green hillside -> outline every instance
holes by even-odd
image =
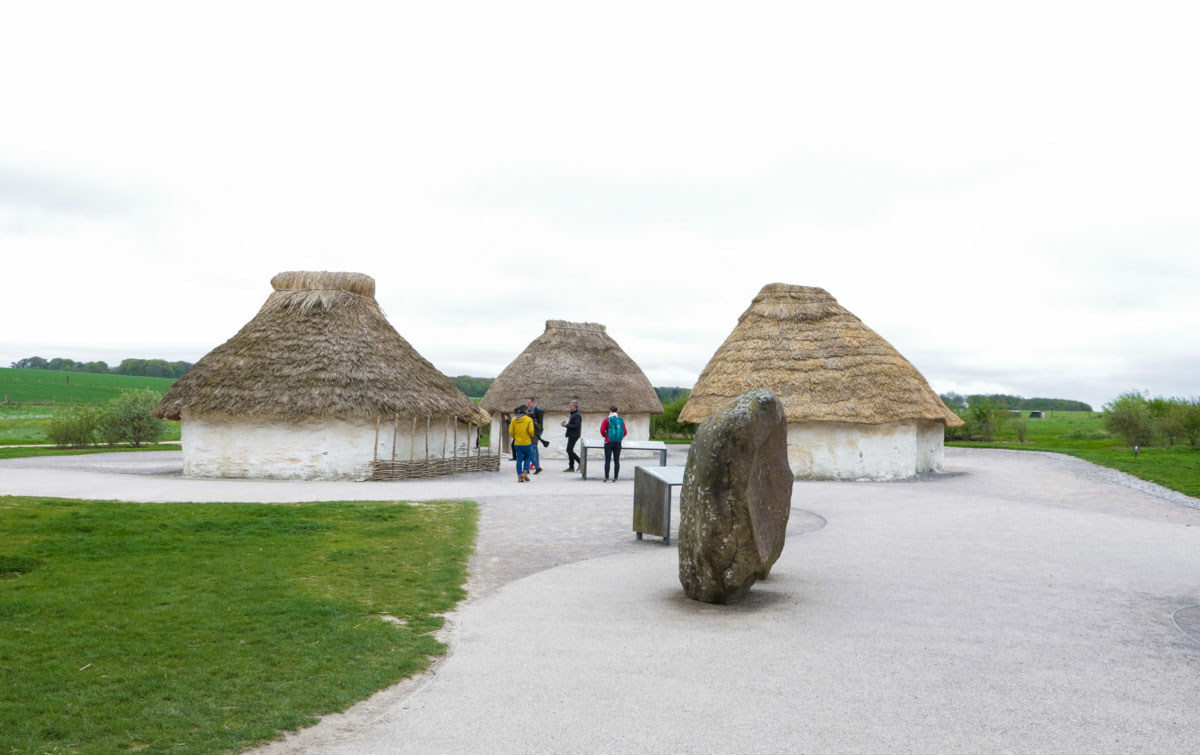
[[[157,378],[104,374],[28,369],[0,368],[0,402],[51,404],[89,404],[102,403],[117,397],[124,391],[142,388],[149,388],[163,394],[175,380],[170,378]]]

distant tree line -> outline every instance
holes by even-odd
[[[35,356],[10,363],[10,367],[20,369],[33,369],[102,374],[109,374],[151,377],[176,378],[182,376],[193,364],[185,361],[170,362],[160,359],[124,359],[119,365],[112,367],[103,361],[80,362],[64,358],[55,358],[48,360]]]
[[[463,393],[472,398],[481,398],[494,382],[495,378],[472,377],[464,375],[449,378]]]
[[[1019,396],[1004,394],[975,394],[965,395],[952,392],[939,395],[946,406],[957,413],[961,409],[967,409],[978,404],[988,403],[996,409],[1007,410],[1077,411],[1092,411],[1092,407],[1084,402],[1064,399],[1048,398],[1026,398]]]
[[[1125,439],[1129,445],[1149,446],[1157,440],[1171,446],[1185,440],[1193,447],[1200,446],[1200,398],[1165,397],[1150,397],[1143,392],[1131,391],[1122,394],[1105,405],[1103,422],[1108,431]]]
[[[690,388],[674,387],[653,387],[659,399],[665,406],[668,402],[672,402],[680,396],[687,397],[690,393]]]

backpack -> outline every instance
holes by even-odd
[[[607,438],[608,442],[620,442],[625,435],[625,429],[623,419],[619,417],[608,417]]]

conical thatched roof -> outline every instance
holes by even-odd
[[[680,416],[680,421],[699,422],[728,401],[753,388],[768,388],[781,397],[788,422],[832,422],[880,424],[910,419],[934,420],[955,428],[963,422],[944,405],[916,368],[889,344],[822,289],[775,283],[765,285],[703,370]]]
[[[249,418],[294,421],[317,418],[391,421],[395,415],[410,416],[456,417],[461,421],[480,425],[487,416],[392,328],[374,298],[375,281],[367,275],[343,272],[281,272],[271,280],[274,290],[255,317],[229,340],[206,355],[173,384],[155,410],[156,416],[172,419],[204,417]]]
[[[543,334],[536,339],[501,372],[482,399],[480,406],[488,412],[509,411],[532,395],[543,409],[559,410],[571,400],[578,400],[582,412],[607,412],[611,405],[617,405],[622,413],[662,413],[663,407],[645,374],[608,334],[602,324],[548,320]]]

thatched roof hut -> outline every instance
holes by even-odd
[[[653,386],[638,366],[607,333],[603,324],[547,319],[544,333],[528,345],[501,373],[492,384],[479,405],[487,412],[508,411],[531,396],[537,397],[541,406],[557,408],[572,400],[579,400],[581,412],[607,412],[609,405],[617,405],[623,413],[660,414],[663,410]]]
[[[703,370],[680,416],[680,421],[700,422],[723,404],[749,390],[762,387],[770,389],[782,399],[789,425],[822,425],[881,426],[912,422],[923,426],[931,444],[933,434],[928,425],[957,427],[963,422],[943,404],[917,369],[887,342],[820,288],[775,283],[764,286]],[[938,432],[937,463],[940,467],[941,440]]]
[[[544,333],[534,340],[500,373],[482,399],[480,407],[493,415],[492,439],[504,430],[498,417],[533,396],[546,413],[546,440],[554,441],[562,434],[556,425],[567,416],[564,408],[571,400],[577,400],[584,418],[585,436],[589,437],[612,405],[617,405],[626,421],[629,440],[649,439],[649,416],[664,411],[650,380],[607,332],[603,324],[547,319]],[[551,457],[565,456],[565,443],[558,443],[546,453]]]
[[[283,272],[271,279],[273,290],[255,317],[230,339],[206,355],[173,384],[154,411],[156,416],[181,421],[185,473],[202,476],[265,477],[324,479],[367,476],[384,455],[428,468],[440,458],[465,456],[471,448],[471,427],[481,427],[489,418],[391,327],[374,297],[375,281],[367,275],[345,272]],[[460,465],[442,464],[448,470]]]
[[[254,318],[234,336],[202,358],[174,383],[155,410],[156,416],[176,420],[190,416],[249,418],[291,421],[324,418],[363,420],[390,419],[395,415],[457,417],[460,422],[478,424],[486,419],[473,402],[394,330],[374,298],[375,280],[367,275],[349,272],[281,272],[270,281],[274,290]]]
[[[963,422],[947,408],[914,366],[886,341],[820,288],[773,283],[764,286],[701,373],[680,416],[680,421],[699,422],[728,401],[753,388],[767,387],[783,399],[788,422],[820,421],[879,424],[907,419],[926,419],[957,427]]]

